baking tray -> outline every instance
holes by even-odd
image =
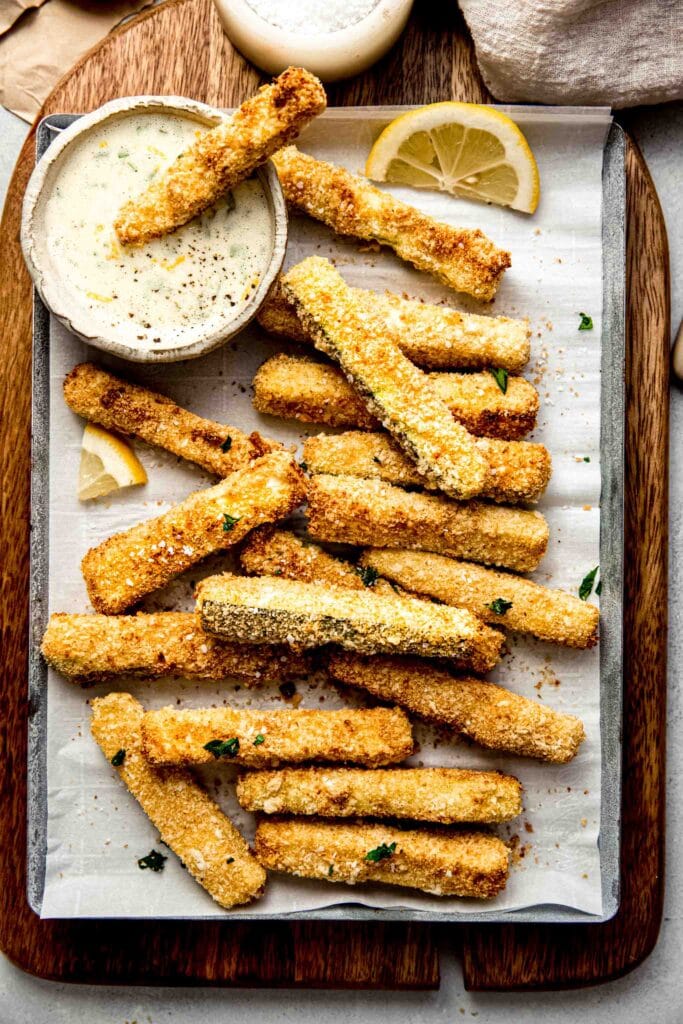
[[[497,912],[451,914],[402,908],[376,909],[349,904],[273,916],[269,919],[294,920],[417,921],[431,923],[601,923],[613,917],[619,906],[619,867],[621,763],[624,421],[625,291],[625,138],[619,126],[612,124],[605,145],[603,161],[603,297],[601,375],[601,505],[600,550],[601,579],[600,710],[602,754],[601,812],[599,840],[603,913],[595,915],[553,905]],[[34,292],[32,469],[31,474],[31,541],[29,647],[28,824],[27,893],[30,907],[40,914],[45,872],[47,824],[47,670],[38,650],[48,617],[49,493],[49,391],[50,315]],[[36,156],[39,160],[57,134],[78,117],[65,114],[46,117],[37,128]],[[243,911],[231,913],[229,919],[264,921],[263,916]],[[179,920],[216,920],[197,915]]]

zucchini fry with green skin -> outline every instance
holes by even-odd
[[[504,634],[491,629],[469,612],[398,595],[378,595],[354,592],[339,586],[326,587],[279,577],[240,577],[227,574],[205,578],[196,586],[197,608],[204,631],[221,638],[244,643],[288,643],[295,647],[311,648],[333,643],[351,650],[367,653],[396,652],[455,659],[477,671],[489,671],[499,659]]]
[[[330,654],[327,665],[330,676],[338,682],[365,690],[381,700],[397,704],[430,723],[446,726],[468,737],[482,747],[558,764],[572,760],[585,736],[583,723],[575,716],[554,710],[495,684],[474,678],[454,676],[430,662],[417,659],[392,657],[362,657],[341,652]]]
[[[204,211],[232,188],[247,178],[277,150],[294,140],[305,126],[326,107],[326,96],[321,82],[304,69],[289,67],[270,84],[262,87],[236,110],[203,134],[148,186],[141,195],[124,204],[113,224],[121,244],[141,244],[169,233]]]
[[[382,824],[313,821],[295,819],[260,821],[255,836],[255,850],[260,863],[268,870],[351,885],[368,882],[375,882],[417,889],[436,895],[491,899],[505,888],[509,867],[508,847],[497,837],[483,832],[451,832],[425,829],[401,830]]]
[[[148,763],[142,752],[141,731],[144,709],[130,694],[113,693],[92,701],[92,734],[108,761],[115,759],[118,774],[158,831],[162,840],[179,858],[190,873],[218,904],[226,908],[246,903],[261,895],[266,881],[265,872],[234,825],[188,772],[178,769],[158,769]]]
[[[417,209],[378,189],[363,178],[354,175],[345,169],[301,153],[296,146],[287,146],[273,157],[286,199],[291,206],[328,225],[337,233],[390,246],[400,258],[435,277],[450,287],[485,301],[493,298],[506,270],[511,264],[510,254],[499,248],[478,229],[460,229],[437,221]]]
[[[248,436],[237,428],[204,419],[178,406],[172,399],[121,379],[89,363],[76,365],[64,380],[64,395],[66,402],[75,413],[110,430],[138,437],[149,444],[169,451],[175,455],[197,464],[209,472],[224,477],[264,454],[283,449],[279,443],[265,438],[255,432]]]
[[[319,815],[323,817],[386,817],[447,824],[462,822],[505,822],[519,815],[522,809],[522,787],[517,779],[499,772],[438,768],[355,769],[351,768],[287,768],[277,771],[252,772],[241,776],[237,784],[237,797],[241,806],[249,811],[271,814]]]
[[[287,517],[305,498],[303,476],[291,456],[283,451],[261,457],[226,477],[216,486],[196,492],[161,516],[143,522],[111,537],[87,552],[81,564],[90,599],[96,611],[108,614],[123,612],[147,594],[159,588],[210,554],[230,547],[242,540],[253,527]]]
[[[349,431],[341,434],[323,434],[307,438],[304,445],[304,462],[309,471],[314,474],[345,475],[380,480],[403,487],[424,487],[435,491],[434,481],[422,475],[389,437],[382,432]],[[526,442],[478,438],[476,444],[488,463],[488,475],[480,497],[500,503],[514,504],[536,502],[543,494],[551,476],[551,460],[549,452],[543,445]]]
[[[486,483],[488,467],[484,456],[477,450],[473,436],[453,418],[447,406],[438,398],[425,374],[418,369],[387,339],[380,322],[358,311],[348,287],[329,261],[318,257],[309,257],[287,273],[283,279],[284,292],[294,303],[298,313],[314,338],[316,347],[337,361],[365,401],[370,412],[378,417],[421,472],[438,487],[454,497],[464,499],[481,493]]]
[[[410,591],[436,599],[447,604],[467,608],[485,621],[510,630],[530,634],[540,639],[577,648],[592,648],[598,641],[599,608],[559,589],[551,589],[511,574],[492,570],[467,562],[461,562],[437,554],[413,551],[371,548],[363,553],[361,563]]]
[[[369,412],[354,388],[337,368],[303,356],[294,356],[281,353],[264,362],[254,377],[253,406],[260,413],[337,427],[353,427],[370,430],[377,430],[381,424]],[[518,440],[534,428],[539,404],[538,394],[532,384],[520,377],[509,377],[505,395],[490,373],[431,373],[429,380],[437,395],[449,408],[453,417],[474,435],[512,440]]]
[[[140,676],[148,679],[172,676],[209,680],[237,678],[246,686],[265,680],[278,682],[307,675],[311,669],[310,660],[301,652],[295,652],[286,647],[229,644],[208,636],[201,630],[195,614],[182,612],[162,612],[150,614],[125,615],[73,614],[58,613],[51,615],[40,649],[47,662],[59,673],[84,686],[114,679],[120,676]]]
[[[150,763],[165,765],[205,764],[220,760],[251,768],[269,767],[283,763],[297,763],[313,761],[357,763],[372,766],[398,762],[412,753],[414,745],[410,723],[404,712],[398,709],[288,710],[249,710],[229,708],[182,709],[172,706],[145,713],[142,724],[143,749]]]
[[[538,512],[478,502],[457,503],[440,496],[408,491],[382,481],[348,476],[316,475],[307,480],[309,532],[318,540],[368,547],[404,548],[429,551],[524,572],[535,570],[545,553],[549,535],[548,524]]]

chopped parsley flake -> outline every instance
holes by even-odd
[[[162,871],[168,858],[158,851],[153,849],[149,854],[139,859],[137,862],[140,869],[149,869],[154,872],[158,872]]]
[[[590,457],[586,456],[584,456],[583,459],[584,463],[590,463]]]
[[[264,743],[265,742],[265,738],[260,732],[255,738],[253,742],[253,746],[258,746]]]
[[[507,370],[503,368],[492,368],[489,372],[491,373],[503,394],[507,393],[508,379],[509,374]]]
[[[216,758],[224,756],[235,757],[239,751],[240,743],[238,737],[234,737],[226,740],[213,740],[204,745],[203,749],[207,750]]]
[[[223,443],[221,445],[221,451],[225,453],[229,452],[232,446],[232,440],[231,436],[227,436]]]
[[[372,567],[356,566],[355,572],[359,575],[364,586],[368,587],[372,587],[377,580],[379,575],[376,569]]]
[[[579,331],[592,330],[594,325],[593,326],[593,322],[592,317],[580,311],[579,316],[581,317],[578,329]]]
[[[602,590],[602,582],[600,579],[599,581],[595,588],[595,594],[600,597]]]
[[[332,876],[334,872],[334,865],[330,863],[328,871],[328,877]]]
[[[234,863],[235,859],[234,857],[228,857],[226,861],[226,864],[230,865],[230,864]]]
[[[223,532],[230,532],[239,521],[241,517],[234,517],[227,513],[223,513]]]
[[[590,595],[600,566],[597,566],[587,573],[580,584],[578,592],[580,599],[585,601]]]
[[[503,598],[497,598],[487,606],[494,614],[501,615],[505,615],[512,606],[513,603]]]
[[[381,844],[367,853],[365,859],[371,862],[378,862],[382,860],[390,858],[395,853],[397,842],[393,842],[388,845],[384,843]]]
[[[121,766],[124,762],[126,755],[126,750],[122,748],[115,753],[111,759],[112,766],[117,767]]]
[[[296,688],[293,682],[289,681],[288,682],[282,683],[279,687],[280,692],[285,699],[289,699],[293,697],[296,692]]]
[[[301,461],[300,463],[300,467],[302,471],[306,472],[308,469],[307,463],[305,461]]]

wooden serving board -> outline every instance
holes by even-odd
[[[83,983],[269,985],[312,987],[427,988],[439,985],[435,930],[425,925],[366,923],[246,923],[39,921],[26,902],[26,780],[28,592],[30,495],[29,470],[31,399],[31,286],[18,243],[23,192],[34,163],[34,132],[23,147],[11,182],[1,227],[0,318],[3,351],[2,398],[2,592],[0,596],[4,669],[0,699],[0,884],[3,897],[0,919],[0,947],[16,964],[41,977]],[[623,772],[622,897],[618,915],[605,925],[537,926],[510,925],[448,926],[449,941],[462,955],[468,989],[559,988],[594,984],[629,972],[650,953],[659,932],[663,887],[667,581],[667,517],[669,302],[666,232],[654,187],[637,148],[629,141],[627,155],[628,197],[627,309],[626,546]],[[40,114],[88,111],[117,96],[144,93],[187,95],[218,106],[236,106],[261,83],[261,75],[235,52],[223,34],[210,0],[169,0],[112,34],[79,62],[55,88]],[[405,34],[388,57],[365,75],[329,88],[329,104],[406,104],[451,99],[485,102],[490,99],[478,73],[471,44],[454,4],[418,3]]]

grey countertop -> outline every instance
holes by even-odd
[[[675,600],[683,563],[683,521],[677,513],[683,502],[683,478],[671,473],[669,669],[667,847],[668,867],[664,916],[659,943],[645,964],[623,979],[594,989],[568,993],[510,994],[471,994],[464,991],[461,969],[443,930],[441,951],[442,985],[435,993],[116,988],[56,984],[29,977],[0,956],[0,1024],[70,1024],[81,1020],[96,1024],[201,1024],[230,1020],[240,1024],[282,1022],[338,1024],[365,1024],[373,1018],[396,1024],[435,1024],[476,1017],[478,1024],[546,1024],[573,1024],[583,1018],[595,1024],[641,1024],[646,1020],[661,1024],[679,1024],[683,1017],[683,972],[679,963],[683,943],[683,879],[676,853],[683,845],[683,800],[678,793],[683,780],[682,705],[676,670],[683,653],[683,605]],[[672,324],[675,332],[683,314],[683,190],[680,183],[680,156],[683,144],[683,104],[635,110],[620,118],[635,136],[644,151],[664,209],[669,236],[672,285]],[[7,183],[27,129],[23,123],[0,108],[0,195],[4,196]],[[671,411],[671,466],[683,464],[683,390],[673,387]]]

